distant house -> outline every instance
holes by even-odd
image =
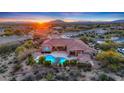
[[[56,27],[52,27],[52,30],[56,30],[59,31],[63,30],[63,27],[57,26]]]
[[[109,31],[101,29],[99,29],[94,32],[98,35],[103,35],[108,32],[109,32]]]
[[[124,27],[122,26],[114,26],[112,27],[111,28],[111,29],[118,30],[124,30]]]
[[[123,54],[124,54],[124,48],[118,48],[117,51]]]
[[[54,39],[49,39],[43,42],[43,44],[41,46],[41,52],[45,53],[55,51],[66,51],[69,55],[78,56],[80,54],[89,53],[93,53],[94,51],[94,49],[90,48],[90,47],[80,40],[67,38],[52,38]]]
[[[3,34],[4,34],[4,29],[2,28],[0,28],[0,35]]]

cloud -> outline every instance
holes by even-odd
[[[58,19],[70,22],[75,21],[106,21],[107,19],[107,21],[111,20],[109,21],[113,20],[124,19],[124,13],[122,12],[3,12],[5,13],[1,12],[0,13],[0,21],[2,22],[7,21],[5,22],[10,21],[27,21],[42,22],[54,20]]]

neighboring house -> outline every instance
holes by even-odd
[[[54,31],[48,35],[48,37],[49,39],[54,38],[60,38],[61,37],[61,33],[58,32],[58,31]]]
[[[52,27],[52,30],[58,31],[62,31],[63,29],[63,27],[57,26],[56,27]]]
[[[109,31],[101,29],[99,29],[94,32],[98,35],[103,35],[108,32],[109,32]]]
[[[117,48],[117,51],[123,54],[124,54],[124,48]]]
[[[122,26],[114,26],[112,27],[111,28],[111,29],[118,30],[124,30],[124,27]]]
[[[45,40],[41,46],[41,52],[44,53],[49,53],[55,51],[66,51],[69,55],[78,56],[79,54],[83,54],[87,53],[90,54],[94,52],[95,50],[92,48],[91,48],[86,44],[80,40],[67,38],[55,38],[51,39]]]
[[[2,28],[0,28],[0,35],[4,34],[4,29]]]

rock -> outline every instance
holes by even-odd
[[[30,75],[28,76],[27,76],[22,80],[25,81],[34,81],[35,80],[34,76]]]
[[[41,80],[42,78],[41,74],[38,74],[35,76],[36,80]]]

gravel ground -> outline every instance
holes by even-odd
[[[0,37],[0,45],[3,44],[16,42],[23,41],[31,38],[31,36],[20,36],[12,35],[14,36],[10,36]]]
[[[1,57],[0,55],[0,81],[6,81],[13,80],[20,81],[24,80],[29,81],[43,81],[47,80],[46,81],[50,80],[55,81],[95,81],[99,80],[99,76],[102,74],[104,74],[111,78],[113,79],[111,80],[115,80],[122,81],[124,80],[124,78],[114,74],[115,73],[107,73],[103,71],[99,68],[95,69],[96,68],[92,68],[90,72],[90,70],[84,70],[84,68],[80,68],[80,69],[76,66],[71,66],[63,67],[53,66],[47,67],[43,65],[36,64],[32,66],[30,66],[26,64],[26,60],[22,61],[23,62],[18,62],[15,60],[15,56],[17,56],[13,53],[8,54],[10,55],[3,56]],[[21,68],[19,70],[12,74],[15,64],[16,65],[19,64],[21,65]]]

